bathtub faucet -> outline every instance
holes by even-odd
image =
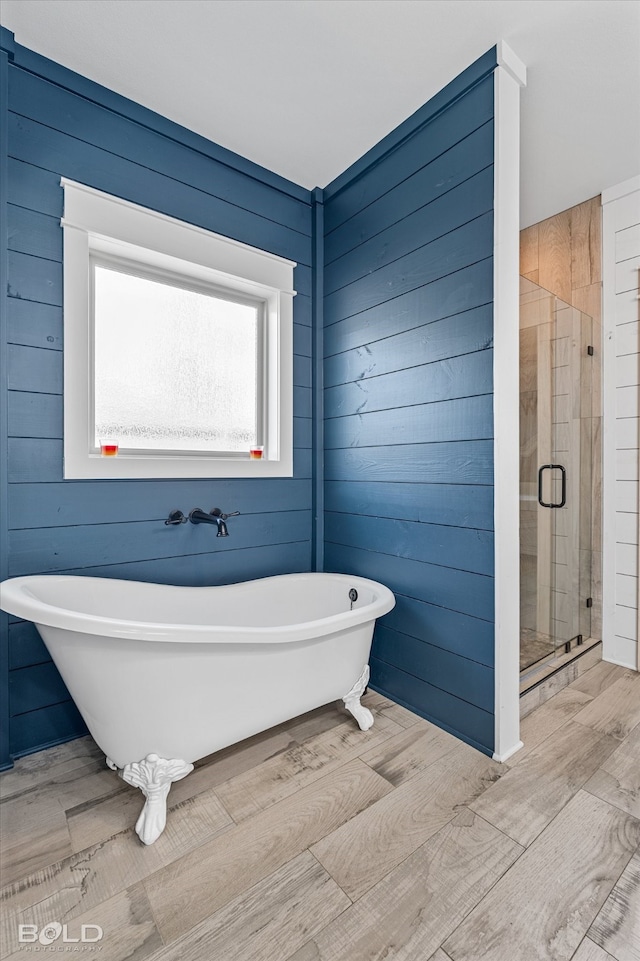
[[[195,508],[189,514],[189,520],[194,524],[204,523],[217,525],[218,529],[217,534],[218,537],[224,537],[228,536],[228,530],[225,522],[228,517],[240,515],[239,511],[228,514],[223,513],[219,508],[214,508],[208,513],[199,508]]]

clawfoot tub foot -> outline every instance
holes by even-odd
[[[374,718],[371,712],[359,702],[366,688],[369,680],[370,672],[369,666],[366,665],[361,675],[349,692],[342,698],[345,707],[353,716],[357,722],[361,730],[366,731],[374,724]]]
[[[182,779],[193,770],[193,764],[180,759],[166,759],[151,753],[141,761],[127,764],[123,769],[118,771],[120,777],[132,786],[140,788],[146,798],[146,802],[136,824],[135,829],[142,842],[147,845],[155,842],[164,829],[166,822],[166,801],[172,782]],[[114,764],[107,759],[107,763],[110,767]]]

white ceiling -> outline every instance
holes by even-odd
[[[325,186],[501,38],[528,67],[528,84],[522,95],[521,226],[526,226],[595,195],[640,172],[640,2],[636,0],[1,0],[1,23],[15,33],[16,41],[120,93],[303,186]]]

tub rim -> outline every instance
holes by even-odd
[[[380,582],[364,577],[336,572],[298,572],[289,574],[272,575],[224,585],[187,586],[86,575],[57,573],[23,575],[0,581],[0,609],[36,624],[89,635],[140,641],[210,644],[285,644],[323,637],[373,621],[392,610],[396,603],[394,593]],[[373,603],[318,619],[290,624],[261,627],[242,625],[187,624],[176,621],[169,622],[135,621],[76,611],[56,606],[37,597],[33,590],[38,581],[108,581],[114,585],[141,585],[183,592],[228,590],[266,581],[280,581],[291,578],[308,579],[319,577],[334,579],[370,589],[374,595]]]

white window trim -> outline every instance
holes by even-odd
[[[293,272],[295,263],[63,178],[64,198],[63,232],[64,238],[64,479],[208,477],[288,477],[293,475]],[[130,452],[106,459],[93,451],[90,393],[90,311],[89,256],[93,253],[132,256],[157,269],[162,269],[266,301],[268,335],[266,457],[260,460],[229,458],[203,453]]]

